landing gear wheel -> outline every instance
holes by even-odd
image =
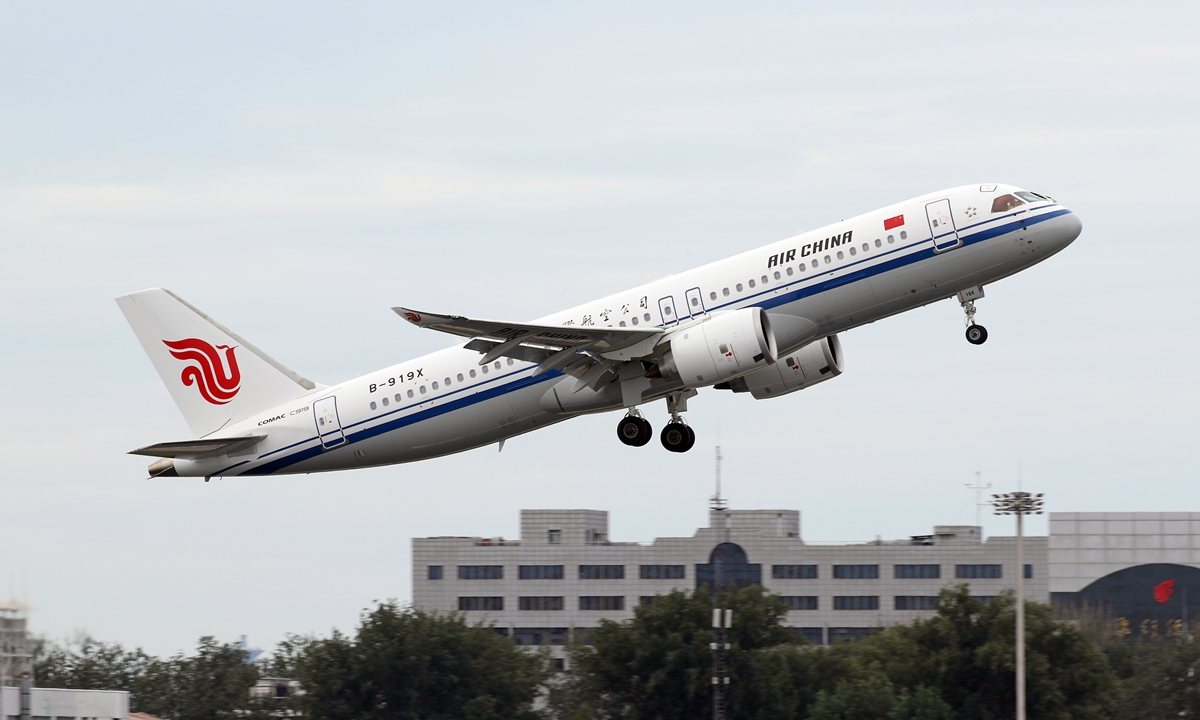
[[[648,421],[641,417],[635,416],[626,416],[619,422],[617,430],[618,436],[622,443],[630,446],[639,447],[646,445],[653,436],[652,427]]]
[[[967,327],[965,335],[968,342],[974,345],[982,345],[988,339],[988,333],[985,327],[981,325],[971,325]]]
[[[669,451],[680,453],[685,452],[693,446],[695,441],[695,432],[685,424],[680,422],[672,422],[663,427],[660,437],[663,447]]]

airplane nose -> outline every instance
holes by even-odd
[[[1062,217],[1058,225],[1057,232],[1059,247],[1065,247],[1071,243],[1081,234],[1082,228],[1082,223],[1079,217],[1073,212],[1069,212],[1068,214]]]

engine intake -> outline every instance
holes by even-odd
[[[715,314],[703,322],[680,329],[670,336],[670,346],[652,376],[676,377],[689,386],[705,386],[727,381],[776,362],[776,343],[767,314],[756,306],[731,312]]]
[[[729,389],[735,392],[749,392],[757,399],[773,398],[806,388],[840,375],[844,369],[844,361],[840,340],[834,335],[809,344],[772,365],[719,385],[719,389]]]

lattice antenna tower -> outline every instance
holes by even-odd
[[[721,494],[721,471],[722,459],[721,448],[718,444],[715,448],[715,493],[710,499],[710,505],[711,509],[719,511],[725,510],[727,506],[726,501]]]
[[[983,484],[981,478],[981,471],[975,471],[975,480],[974,484],[968,483],[964,484],[966,487],[975,491],[976,519],[976,526],[982,528],[982,508],[986,505],[990,505],[990,503],[986,503],[982,501],[982,493],[992,487],[992,483]]]

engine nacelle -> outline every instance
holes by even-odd
[[[676,331],[669,338],[670,347],[658,367],[663,377],[678,377],[685,385],[695,387],[706,386],[729,380],[775,362],[777,353],[776,343],[767,314],[756,306],[727,313],[715,314],[705,321]]]
[[[755,371],[724,384],[727,388],[736,392],[749,392],[757,399],[773,398],[806,388],[840,375],[844,369],[844,360],[839,338],[835,335],[809,344],[772,365]]]

